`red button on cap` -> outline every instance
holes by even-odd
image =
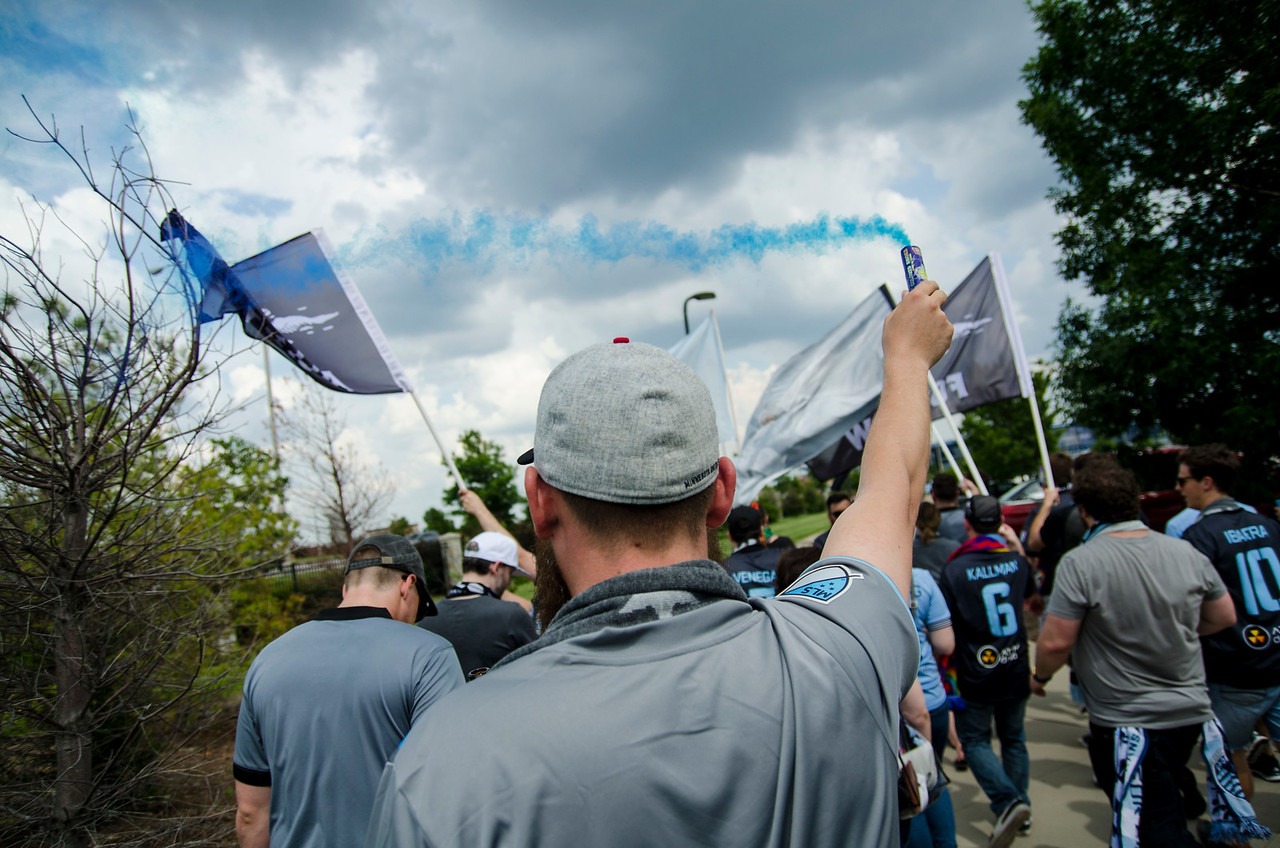
[[[613,343],[618,344],[622,344],[629,343],[629,338],[625,337],[616,337],[613,339]]]

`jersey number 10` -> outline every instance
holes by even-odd
[[[1251,615],[1258,615],[1262,612],[1280,612],[1280,600],[1277,596],[1280,591],[1280,561],[1272,547],[1264,547],[1237,553],[1236,562],[1246,611]],[[1265,559],[1268,565],[1271,578],[1270,584],[1264,578],[1262,563]]]

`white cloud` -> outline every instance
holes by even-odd
[[[44,27],[7,29],[0,57],[0,112],[6,126],[30,127],[16,92],[27,91],[42,114],[55,110],[67,129],[81,124],[97,157],[123,142],[123,102],[134,107],[155,162],[185,214],[232,262],[317,226],[326,229],[350,278],[360,287],[448,449],[465,429],[477,429],[514,458],[530,444],[541,383],[557,362],[586,345],[622,334],[668,348],[682,333],[681,302],[694,291],[713,290],[715,301],[690,304],[690,319],[717,311],[741,428],[775,367],[819,338],[882,282],[901,287],[896,240],[886,237],[694,263],[628,256],[612,261],[572,250],[431,257],[432,225],[511,216],[572,233],[586,215],[609,227],[652,224],[698,238],[726,225],[786,228],[824,215],[899,224],[924,249],[929,269],[944,285],[958,281],[989,251],[1003,254],[1029,353],[1045,351],[1066,286],[1057,278],[1052,233],[1062,224],[1043,196],[1054,175],[1030,132],[1018,123],[1019,70],[1036,46],[1030,12],[1017,4],[868,3],[778,6],[655,1],[649,4],[331,2],[299,19],[246,0],[172,8],[145,0],[123,0],[100,14],[58,0],[25,10]],[[449,483],[438,453],[410,397],[339,397],[351,441],[380,461],[399,491],[392,512],[417,520]],[[10,139],[0,149],[0,233],[22,230],[12,198],[20,185],[51,199],[76,228],[93,228],[90,199],[73,172],[43,151]],[[217,355],[239,352],[221,373],[224,396],[249,406],[234,418],[235,431],[261,444],[269,443],[259,350],[230,318],[211,332]],[[282,358],[272,353],[275,399],[284,409],[295,408],[299,389]],[[901,49],[902,21],[911,21],[925,53]],[[48,245],[80,274],[75,244],[61,239]]]

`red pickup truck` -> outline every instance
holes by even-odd
[[[1165,446],[1120,454],[1120,459],[1123,465],[1133,470],[1141,487],[1140,504],[1143,517],[1152,529],[1162,531],[1169,519],[1186,507],[1179,491],[1170,487],[1177,478],[1178,456],[1184,448],[1180,446]],[[1039,508],[1043,498],[1043,483],[1039,480],[1030,480],[1014,486],[999,497],[1005,522],[1020,534]]]

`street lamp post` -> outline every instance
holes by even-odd
[[[683,305],[684,329],[686,336],[690,331],[687,308],[688,304],[691,300],[703,300],[714,299],[716,296],[714,292],[704,291],[690,296],[685,299]]]

